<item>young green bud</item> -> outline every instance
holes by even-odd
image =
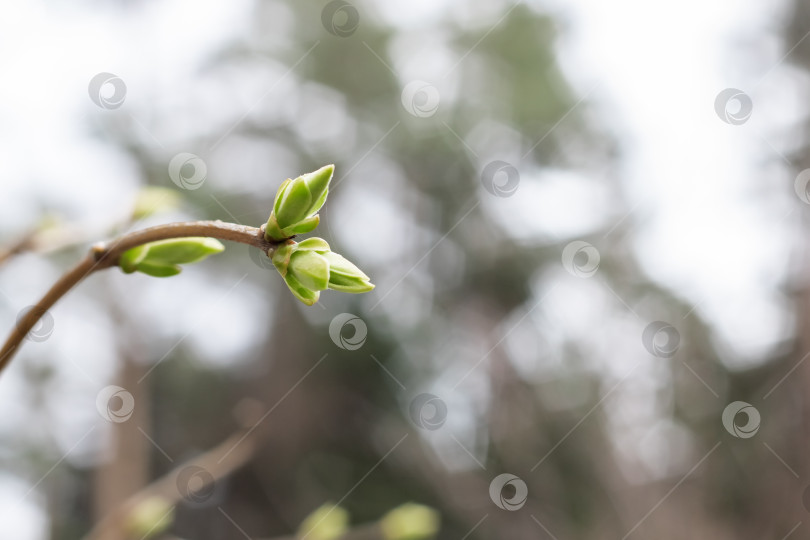
[[[216,239],[204,237],[188,237],[153,242],[138,246],[123,253],[119,260],[119,265],[126,274],[138,271],[156,277],[166,277],[178,274],[181,270],[179,264],[188,264],[200,261],[212,254],[221,253],[225,247]]]
[[[440,518],[436,511],[426,506],[413,503],[408,503],[394,509],[389,512],[381,519],[380,524],[385,540],[428,540],[434,538],[438,532],[440,524]]]
[[[375,287],[370,282],[370,278],[355,265],[339,254],[330,251],[323,254],[329,263],[329,277],[328,288],[338,291],[352,293],[361,293],[370,291]]]
[[[290,290],[296,298],[306,305],[310,306],[315,304],[319,300],[320,292],[311,290],[302,285],[292,274],[287,274],[284,278],[284,280]]]
[[[334,165],[328,165],[313,172],[302,175],[293,180],[288,179],[280,186],[275,199],[272,211],[265,228],[265,238],[269,241],[282,241],[294,235],[312,231],[318,225],[319,219],[316,215],[325,202],[328,192],[328,187],[334,173]]]
[[[136,198],[131,217],[134,220],[140,220],[152,216],[153,214],[173,210],[180,206],[181,200],[181,196],[176,190],[167,188],[152,186],[148,186],[141,189]]]
[[[153,496],[139,502],[131,511],[127,517],[125,523],[126,530],[134,537],[145,539],[154,538],[159,536],[171,526],[174,520],[174,508],[171,502],[160,496]]]
[[[370,283],[370,278],[352,263],[340,255],[331,251],[327,242],[321,238],[313,237],[299,243],[289,240],[274,251],[272,258],[273,263],[295,296],[308,305],[314,304],[318,299],[320,290],[330,289],[352,293],[360,293],[372,290],[375,286]]]
[[[301,538],[305,537],[310,540],[336,540],[345,535],[348,530],[349,515],[347,511],[341,507],[328,503],[318,508],[306,518],[299,527],[297,537]]]
[[[281,226],[286,226],[297,222],[309,216],[307,212],[311,205],[312,200],[312,196],[308,187],[303,177],[299,177],[287,184],[282,199],[278,206],[278,210],[276,214],[276,219]]]
[[[325,256],[315,251],[301,250],[297,250],[292,254],[288,268],[288,272],[292,274],[301,284],[313,291],[319,291],[327,289],[329,283],[330,273],[330,264]]]

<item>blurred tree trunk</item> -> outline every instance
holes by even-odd
[[[131,321],[122,313],[119,307],[114,300],[109,303],[111,316],[119,328],[118,350],[121,365],[116,384],[132,394],[135,405],[132,415],[128,420],[120,423],[111,423],[108,459],[103,460],[95,474],[94,505],[94,515],[93,522],[96,523],[123,504],[125,500],[148,484],[150,478],[149,469],[150,443],[146,436],[150,431],[150,402],[148,378],[143,378],[148,368],[144,363],[139,361],[139,341]],[[109,532],[108,540],[126,540],[127,536],[121,527]]]

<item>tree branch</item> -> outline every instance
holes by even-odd
[[[247,463],[254,454],[258,444],[256,432],[248,428],[243,428],[233,434],[218,445],[195,458],[173,469],[165,475],[159,478],[128,499],[118,508],[100,522],[85,536],[85,540],[103,540],[113,531],[120,530],[124,527],[131,512],[141,503],[151,497],[159,497],[168,504],[175,505],[184,497],[178,484],[180,472],[190,467],[200,468],[209,473],[209,478],[203,480],[202,484],[195,487],[200,490],[221,479]]]
[[[85,243],[90,240],[80,227],[75,224],[67,223],[62,223],[57,226],[50,227],[43,230],[35,229],[30,230],[18,238],[7,247],[0,248],[0,266],[5,265],[15,257],[24,253],[48,253],[71,247],[75,247]]]
[[[23,235],[7,248],[0,249],[0,265],[2,265],[15,256],[30,249],[30,248],[34,241],[36,236],[36,230],[30,230]]]
[[[279,243],[265,241],[264,226],[259,228],[218,221],[175,222],[125,234],[110,242],[96,244],[80,262],[60,278],[42,298],[17,322],[0,351],[0,373],[7,366],[27,334],[53,305],[86,277],[93,272],[118,265],[121,255],[128,250],[150,242],[175,238],[190,237],[208,237],[246,244],[262,250],[269,256]]]

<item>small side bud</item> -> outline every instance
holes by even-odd
[[[299,528],[296,536],[300,538],[306,537],[309,540],[336,540],[345,535],[348,530],[349,516],[347,511],[341,507],[328,503],[323,505],[307,516]]]
[[[174,520],[174,508],[172,504],[161,496],[153,496],[142,501],[135,506],[127,517],[125,524],[126,529],[133,537],[147,539],[158,537],[170,527]]]
[[[315,251],[301,250],[297,250],[292,256],[287,270],[303,285],[313,291],[320,291],[328,288],[330,276],[330,264],[326,257]]]
[[[140,220],[152,216],[153,214],[173,210],[179,207],[181,202],[181,197],[176,190],[154,186],[146,186],[139,191],[136,198],[131,216],[133,220]]]
[[[380,524],[385,540],[431,540],[437,535],[440,525],[440,518],[438,512],[426,506],[413,503],[407,503],[390,511],[381,519]]]
[[[188,264],[200,261],[210,255],[222,252],[225,248],[217,239],[204,237],[188,237],[151,242],[128,250],[121,255],[118,264],[125,273],[140,272],[156,277],[166,277],[178,274],[181,270],[179,264]]]
[[[339,254],[330,251],[324,255],[329,262],[330,268],[328,288],[342,292],[355,293],[362,293],[370,291],[376,287],[370,282],[370,278],[355,265]]]

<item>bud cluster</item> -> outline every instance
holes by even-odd
[[[320,291],[328,289],[352,293],[360,293],[372,290],[374,286],[367,275],[344,257],[332,251],[326,241],[320,238],[310,238],[296,244],[290,237],[314,230],[319,223],[318,212],[324,204],[328,194],[329,184],[334,174],[334,165],[328,165],[313,172],[302,175],[293,180],[287,179],[278,189],[271,214],[265,227],[265,239],[274,242],[284,242],[272,253],[272,262],[295,297],[307,305],[312,305],[319,300]]]
[[[297,235],[310,232],[316,228],[320,220],[318,212],[326,201],[335,165],[327,165],[317,170],[283,182],[277,191],[272,210],[264,229],[264,238],[276,246],[267,254],[296,298],[310,306],[319,300],[320,291],[328,289],[353,293],[367,292],[375,288],[368,276],[344,257],[332,251],[325,240],[318,238],[311,238],[298,243],[291,239]],[[119,258],[118,264],[125,273],[140,272],[157,277],[168,277],[180,273],[182,264],[194,263],[225,249],[217,239],[205,237],[186,237],[150,242],[125,251]],[[136,210],[136,216],[144,211]]]

